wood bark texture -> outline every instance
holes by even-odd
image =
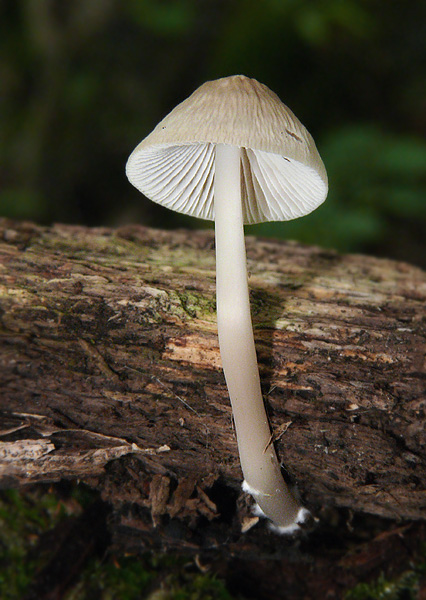
[[[296,243],[246,238],[251,302],[261,379],[276,448],[288,478],[296,484],[303,502],[318,519],[317,529],[296,540],[273,535],[250,513],[250,499],[241,492],[241,475],[230,406],[222,372],[216,331],[214,238],[211,231],[158,231],[136,226],[112,229],[57,225],[51,228],[0,220],[0,482],[4,488],[69,479],[83,481],[97,489],[113,508],[110,524],[114,544],[131,551],[158,548],[195,552],[218,549],[229,556],[244,558],[313,556],[315,545],[324,553],[324,540],[353,539],[362,520],[389,532],[426,520],[426,488],[425,429],[426,273],[407,264],[357,255],[346,256]]]

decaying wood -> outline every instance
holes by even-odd
[[[249,499],[240,492],[241,476],[229,402],[221,368],[216,334],[214,245],[212,232],[162,232],[134,226],[114,230],[64,226],[48,228],[2,221],[0,225],[0,481],[4,487],[77,478],[97,488],[115,509],[111,524],[116,542],[130,548],[159,547],[193,551],[220,547],[235,555],[289,555],[289,543],[273,536],[249,512]],[[327,530],[349,535],[360,516],[400,522],[426,519],[425,407],[426,273],[406,264],[362,256],[344,256],[314,247],[248,238],[247,246],[253,319],[263,390],[279,456],[304,501]]]

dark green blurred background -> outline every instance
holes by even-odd
[[[143,198],[125,179],[124,166],[129,153],[168,111],[206,80],[241,72],[268,85],[289,105],[314,136],[329,173],[330,187],[329,200],[312,215],[293,222],[257,226],[249,231],[334,247],[342,251],[361,251],[403,259],[426,267],[426,0],[0,0],[0,215],[46,223],[55,221],[115,225],[132,222],[161,227],[200,227],[202,222],[174,215]]]

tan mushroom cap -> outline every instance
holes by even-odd
[[[227,144],[241,148],[241,183],[244,223],[250,224],[268,221],[290,220],[310,213],[325,200],[328,188],[326,171],[311,135],[295,116],[268,87],[241,74],[204,83],[188,98],[171,111],[135,149],[127,161],[126,172],[131,183],[148,198],[178,212],[214,221],[213,183],[215,166],[214,150],[215,144]]]

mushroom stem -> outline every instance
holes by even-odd
[[[298,528],[298,523],[304,520],[307,513],[294,498],[283,479],[273,444],[270,443],[271,434],[261,391],[250,309],[241,192],[241,148],[218,143],[215,150],[214,200],[215,217],[217,309],[218,337],[224,373],[231,401],[242,470],[245,480],[243,488],[252,494],[264,515],[269,518],[280,532],[292,532]]]

